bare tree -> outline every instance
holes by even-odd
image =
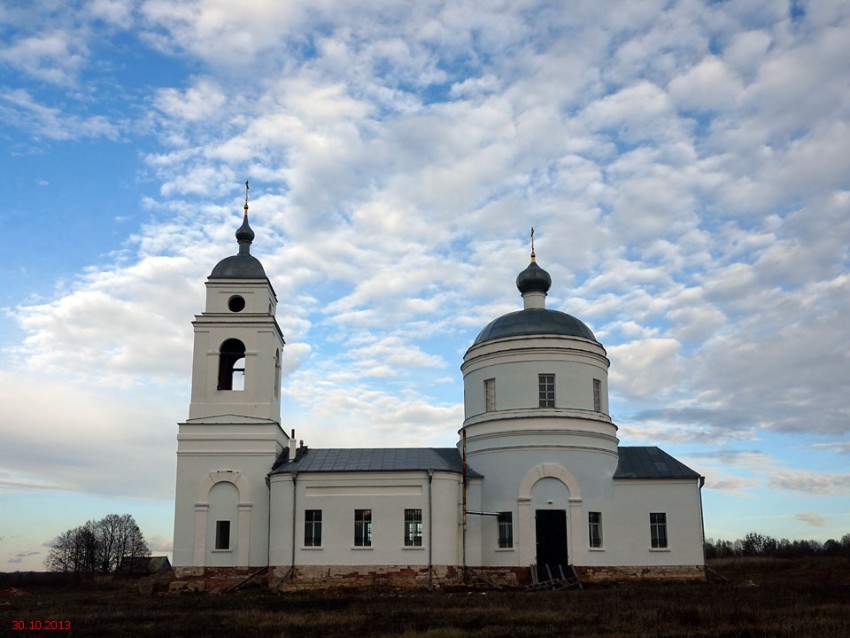
[[[74,535],[77,530],[73,529],[61,534],[52,541],[50,545],[51,548],[46,560],[46,566],[49,571],[62,572],[72,572],[76,571],[76,567],[74,557],[74,545],[75,547]]]
[[[128,514],[121,515],[111,514],[98,521],[89,521],[84,525],[65,532],[56,538],[46,560],[46,567],[52,571],[77,572],[91,572],[96,571],[109,572],[121,569],[126,560],[150,555],[150,551],[140,529],[132,516]]]

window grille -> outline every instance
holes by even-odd
[[[513,543],[512,516],[512,512],[500,512],[498,515],[498,544],[499,548],[513,548]]]
[[[555,374],[539,374],[539,407],[544,408],[555,408]]]
[[[601,381],[598,379],[593,379],[593,399],[594,411],[598,412],[602,412],[601,389]]]
[[[667,530],[666,517],[666,513],[650,513],[651,548],[667,548],[668,546]]]
[[[495,378],[484,380],[485,402],[485,412],[492,412],[496,410],[496,395]]]
[[[322,544],[322,510],[305,510],[305,521],[304,546],[309,547],[320,547]]]
[[[589,546],[592,548],[602,548],[602,533],[601,512],[589,512],[588,520],[589,522]]]
[[[370,547],[372,544],[372,513],[371,509],[356,509],[354,519],[354,545],[357,547]]]
[[[422,509],[405,509],[404,524],[404,545],[409,547],[414,546],[422,546],[423,529],[422,516]]]

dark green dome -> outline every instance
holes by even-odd
[[[576,337],[587,339],[598,343],[590,328],[578,319],[564,312],[542,308],[528,308],[506,314],[492,321],[479,333],[472,346],[485,342],[508,337],[535,335],[552,335]]]
[[[226,279],[230,278],[241,279],[266,279],[267,277],[261,262],[255,257],[249,254],[238,254],[226,258],[220,261],[213,269],[209,277],[212,279]]]
[[[538,292],[547,293],[552,283],[551,277],[548,272],[537,265],[536,261],[532,261],[527,268],[517,275],[516,285],[522,295],[528,292]]]

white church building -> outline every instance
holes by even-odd
[[[518,585],[575,571],[582,580],[647,577],[700,578],[704,568],[701,490],[704,478],[657,447],[618,447],[617,429],[608,412],[608,360],[605,349],[582,320],[544,306],[552,278],[532,258],[515,282],[522,296],[522,308],[497,318],[483,328],[462,359],[465,417],[460,427],[456,448],[315,449],[301,444],[281,427],[280,396],[284,337],[275,317],[277,297],[260,261],[249,253],[254,234],[249,225],[247,199],[243,223],[236,233],[240,252],[217,263],[207,281],[206,308],[194,321],[194,350],[189,419],[179,424],[173,561],[178,579],[215,586],[255,575],[268,578],[270,586],[397,585],[445,586],[473,578]]]

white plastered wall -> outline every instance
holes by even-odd
[[[187,422],[179,425],[177,476],[175,507],[174,566],[261,566],[267,564],[268,541],[269,491],[265,480],[269,470],[285,444],[286,437],[277,423],[220,417],[218,422]],[[231,521],[231,552],[213,552],[215,518]],[[221,482],[231,483],[238,490],[238,500],[222,498],[216,500],[214,487]]]
[[[460,565],[460,514],[461,476],[455,473],[434,471],[430,483],[430,498],[428,473],[424,471],[403,472],[301,473],[294,482],[291,473],[271,476],[272,501],[271,524],[271,565],[292,565],[293,537],[293,494],[295,499],[294,535],[295,565],[424,565],[431,564]],[[423,542],[421,547],[404,547],[404,509],[422,509]],[[372,509],[372,547],[354,547],[354,509]],[[304,512],[309,509],[322,509],[322,547],[304,547]]]

